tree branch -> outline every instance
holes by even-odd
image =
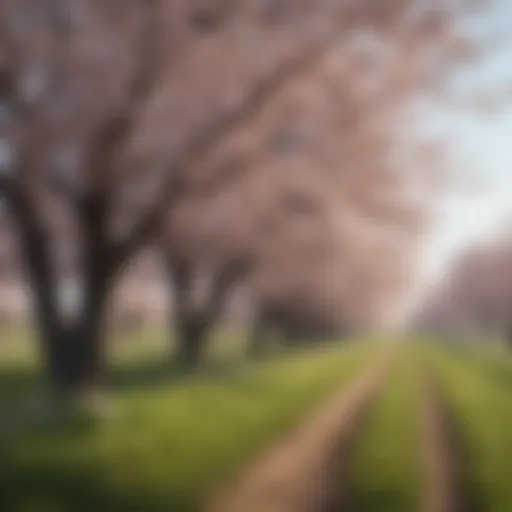
[[[7,198],[9,206],[14,213],[19,227],[27,271],[32,285],[35,291],[36,305],[36,312],[39,316],[39,320],[45,332],[52,332],[59,323],[59,316],[56,302],[55,283],[48,245],[48,239],[40,223],[36,212],[23,187],[19,185],[13,185]]]
[[[260,151],[255,153],[240,155],[236,155],[230,158],[225,159],[212,169],[208,171],[208,175],[206,178],[188,186],[184,193],[192,195],[213,195],[227,185],[244,176],[260,162],[264,161],[264,157]]]
[[[11,179],[4,176],[0,175],[0,198],[6,197],[8,195],[11,188]]]
[[[64,182],[55,184],[76,206],[86,231],[86,240],[93,259],[100,257],[103,264],[89,262],[93,272],[99,272],[98,267],[102,267],[101,272],[108,276],[113,268],[112,259],[117,252],[106,236],[106,223],[113,191],[115,187],[112,182],[115,160],[124,146],[133,135],[138,123],[140,113],[148,97],[158,80],[164,64],[164,37],[165,33],[162,21],[164,12],[162,0],[151,0],[146,2],[138,2],[141,10],[140,16],[145,16],[144,26],[139,39],[140,54],[137,60],[139,64],[129,85],[129,97],[121,113],[117,113],[106,121],[93,139],[86,166],[92,172],[92,182],[88,191],[83,196],[77,196]]]
[[[187,171],[202,161],[209,151],[232,133],[241,125],[257,113],[273,95],[279,92],[295,79],[317,62],[340,36],[343,30],[335,30],[328,34],[321,36],[298,55],[281,66],[272,74],[261,79],[243,101],[238,105],[214,119],[199,131],[176,159],[169,166],[169,173],[161,188],[161,196],[157,198],[153,209],[149,212],[137,223],[132,232],[116,251],[115,265],[121,265],[129,255],[149,240],[159,230],[163,217],[184,188],[183,184]]]

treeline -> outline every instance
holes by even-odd
[[[512,344],[512,273],[512,239],[509,232],[505,231],[493,238],[469,248],[455,261],[446,277],[427,299],[417,318],[417,327],[427,332],[463,339],[502,339]]]
[[[448,8],[444,2],[391,1],[220,0],[7,0],[0,6],[0,197],[16,256],[2,260],[8,273],[19,264],[32,295],[34,315],[48,377],[54,389],[80,391],[97,385],[103,373],[107,314],[113,292],[142,248],[157,247],[174,293],[173,323],[177,329],[181,364],[195,366],[235,284],[243,283],[253,301],[256,321],[255,345],[262,332],[278,325],[292,339],[349,330],[381,319],[413,274],[412,257],[429,205],[417,200],[425,176],[403,164],[395,142],[404,129],[399,113],[417,93],[442,87],[448,71],[468,56],[468,42],[456,33],[454,23],[472,2]],[[61,292],[63,281],[76,283],[73,300]]]

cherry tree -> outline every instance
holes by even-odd
[[[0,194],[7,205],[18,236],[26,275],[30,284],[47,374],[54,389],[77,392],[95,387],[102,375],[105,315],[112,290],[135,253],[162,232],[168,214],[194,187],[203,163],[209,161],[221,142],[244,126],[279,91],[321,59],[327,51],[363,26],[394,38],[398,35],[409,49],[427,47],[423,41],[454,41],[446,26],[451,13],[436,3],[426,10],[419,1],[310,2],[305,0],[258,1],[194,0],[4,0],[0,6]],[[227,165],[215,173],[215,188],[239,175],[241,166]],[[74,269],[75,286],[63,283],[66,267]],[[416,75],[416,51],[404,70]]]
[[[472,335],[487,336],[497,336],[510,341],[510,320],[512,293],[511,281],[509,278],[512,261],[512,244],[508,233],[500,233],[497,237],[470,247],[457,258],[445,278],[425,300],[416,322],[425,330],[436,330],[446,334],[464,336]]]
[[[344,256],[353,247],[360,247],[358,232],[376,223],[386,228],[404,229],[404,236],[395,251],[405,255],[407,244],[414,245],[424,212],[424,205],[413,205],[407,198],[418,179],[410,169],[398,169],[392,156],[397,128],[396,111],[412,96],[442,74],[458,57],[449,50],[453,35],[447,30],[445,14],[435,8],[426,11],[413,23],[405,20],[401,10],[389,12],[388,24],[379,24],[378,10],[367,8],[349,33],[339,36],[272,91],[265,103],[215,149],[208,160],[190,171],[188,189],[169,213],[163,241],[176,301],[172,321],[177,327],[181,359],[192,365],[196,362],[210,330],[217,322],[231,290],[242,280],[253,292],[258,324],[285,322],[291,327],[292,322],[337,326],[349,308],[343,266],[373,284],[377,296],[377,281],[369,277],[372,266],[349,262]],[[337,228],[341,218],[359,226],[348,235]],[[404,285],[404,267],[394,282],[394,292]],[[431,69],[432,54],[441,54],[443,65]],[[384,302],[384,272],[380,269],[381,294],[380,305]],[[387,270],[387,294],[392,288],[391,270]],[[365,297],[359,302],[369,304],[369,285]],[[377,253],[372,253],[374,266],[378,267]],[[405,73],[403,62],[411,62]],[[390,33],[390,25],[400,29]]]

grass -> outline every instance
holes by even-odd
[[[509,358],[495,353],[454,351],[447,349],[428,348],[425,352],[441,382],[450,403],[460,421],[460,430],[467,446],[469,461],[467,468],[469,486],[478,497],[480,504],[479,509],[488,512],[510,512],[512,508],[512,488],[510,484],[512,468],[512,365]]]
[[[354,456],[354,461],[349,474],[349,504],[348,509],[360,512],[410,512],[419,510],[420,469],[419,452],[419,408],[417,381],[415,374],[415,366],[408,354],[404,354],[393,371],[392,375],[370,413],[359,437]]]
[[[350,346],[309,352],[254,365],[239,363],[217,367],[216,373],[188,380],[165,377],[160,358],[150,357],[151,350],[141,353],[135,344],[123,348],[125,354],[116,361],[110,379],[118,391],[116,404],[119,414],[109,420],[93,425],[62,425],[58,428],[30,429],[13,432],[0,443],[0,509],[15,512],[122,511],[126,510],[184,512],[195,510],[199,502],[218,485],[234,474],[266,446],[296,424],[332,390],[356,375],[369,361],[373,348],[369,345]],[[24,356],[22,345],[0,365],[0,385],[10,384],[0,397],[21,396],[39,385],[34,373],[33,358]],[[222,352],[232,357],[235,351],[230,349]]]
[[[201,374],[191,379],[171,373],[166,363],[168,347],[160,332],[148,332],[113,346],[110,354],[112,363],[107,382],[115,393],[118,415],[96,424],[62,424],[57,428],[25,428],[0,439],[0,510],[19,512],[114,512],[132,510],[155,512],[192,512],[210,492],[234,475],[263,450],[307,416],[332,390],[356,376],[371,360],[374,344],[353,344],[276,356],[258,364],[246,362],[238,334],[219,334],[218,345]],[[405,351],[374,404],[355,444],[348,479],[350,509],[359,512],[412,512],[420,510],[421,461],[419,400],[417,372],[418,363],[430,364],[459,422],[457,428],[466,450],[463,479],[480,511],[492,512],[512,511],[512,359],[499,350],[447,348],[429,342]],[[37,356],[25,338],[10,333],[15,342],[0,345],[0,433],[2,412],[41,386],[36,370]]]

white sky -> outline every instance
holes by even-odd
[[[436,207],[437,218],[420,251],[420,268],[423,279],[410,295],[398,316],[413,312],[430,286],[435,286],[449,269],[452,262],[463,249],[500,232],[507,220],[512,220],[512,0],[492,0],[492,6],[487,12],[471,19],[467,25],[473,33],[483,37],[490,37],[500,41],[481,61],[458,73],[450,83],[456,99],[461,98],[460,91],[503,91],[506,87],[509,92],[509,99],[500,104],[497,110],[488,114],[484,114],[427,101],[421,106],[423,116],[418,126],[411,126],[411,130],[424,129],[448,142],[455,156],[457,168],[478,176],[478,186],[469,191],[463,187],[453,187]]]
[[[454,111],[432,107],[435,131],[449,138],[462,166],[467,166],[469,171],[476,171],[480,177],[481,187],[469,194],[463,191],[453,190],[439,207],[440,217],[434,230],[430,235],[423,255],[423,269],[433,278],[444,270],[460,249],[494,233],[503,226],[505,219],[512,215],[512,86],[512,43],[512,0],[494,0],[493,6],[487,14],[474,18],[470,25],[472,29],[485,36],[508,39],[499,44],[478,64],[459,74],[454,82],[455,91],[478,90],[500,91],[508,87],[511,102],[504,102],[496,113],[485,114],[474,112]]]

